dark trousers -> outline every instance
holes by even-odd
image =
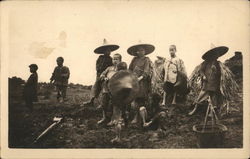
[[[27,97],[25,99],[25,103],[26,107],[30,109],[31,110],[33,110],[33,100]]]
[[[99,78],[98,76],[97,78],[93,86],[92,85],[91,94],[91,98],[97,98],[99,95],[101,91],[102,87],[102,82]]]
[[[101,98],[102,103],[102,107],[106,117],[109,119],[107,120],[110,120],[112,116],[113,112],[113,106],[111,100],[111,95],[108,93],[103,93],[102,96],[102,100]]]
[[[64,100],[66,97],[67,86],[59,85],[57,85],[57,98],[58,100],[61,96]]]

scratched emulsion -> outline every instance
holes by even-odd
[[[61,31],[56,41],[57,41],[55,44],[55,40],[50,41],[49,43],[50,47],[48,47],[46,42],[32,42],[30,45],[28,50],[30,55],[34,56],[36,58],[46,59],[55,49],[59,47],[64,48],[66,48],[66,43],[67,35],[65,31]]]
[[[65,31],[61,31],[58,38],[59,40],[59,46],[65,48],[66,48],[66,43],[67,35]]]
[[[55,48],[46,47],[45,42],[33,42],[32,44],[31,42],[29,49],[28,48],[29,54],[30,54],[35,57],[38,58],[45,59],[52,53]]]

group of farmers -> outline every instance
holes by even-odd
[[[129,66],[122,60],[122,55],[118,53],[114,53],[112,58],[110,55],[112,51],[118,50],[119,46],[110,44],[104,39],[103,45],[93,50],[97,54],[101,54],[96,61],[96,80],[91,90],[91,100],[82,105],[95,105],[95,99],[102,97],[97,108],[102,110],[103,114],[102,119],[97,122],[100,124],[115,125],[116,131],[116,138],[111,141],[120,141],[120,133],[122,125],[126,125],[129,117],[133,113],[131,124],[141,123],[142,127],[146,129],[151,127],[155,127],[159,129],[166,129],[162,123],[166,119],[167,113],[166,109],[171,105],[180,104],[184,104],[186,96],[193,87],[189,84],[184,62],[176,55],[177,49],[175,45],[169,45],[169,58],[157,57],[162,63],[158,69],[157,63],[153,63],[147,55],[151,53],[156,49],[152,44],[139,44],[131,46],[127,50],[129,55],[134,56]],[[206,52],[202,57],[203,61],[198,72],[201,79],[201,90],[197,98],[193,104],[193,110],[189,112],[189,116],[195,113],[200,103],[208,99],[208,97],[215,109],[220,107],[220,87],[221,71],[220,62],[216,60],[228,51],[226,46],[216,47]],[[58,56],[56,66],[50,80],[55,84],[58,93],[57,98],[60,103],[66,100],[66,92],[70,73],[69,68],[63,65],[64,59]],[[35,64],[30,64],[30,70],[31,74],[25,86],[24,93],[26,104],[32,111],[33,107],[32,102],[37,100],[37,85],[38,77],[36,71],[39,67]]]

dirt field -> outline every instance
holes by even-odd
[[[112,127],[97,126],[96,122],[101,119],[101,112],[96,110],[96,108],[92,106],[86,107],[81,107],[80,103],[89,99],[89,89],[86,89],[78,87],[68,89],[68,102],[59,104],[56,101],[56,91],[49,87],[48,92],[41,88],[39,95],[39,102],[34,105],[34,110],[32,113],[25,107],[21,97],[21,88],[10,88],[9,95],[9,147],[14,148],[171,148],[197,148],[197,140],[196,135],[193,131],[192,128],[194,124],[200,124],[204,119],[205,111],[201,111],[196,115],[190,117],[186,114],[190,110],[189,106],[178,106],[172,107],[168,117],[169,126],[166,131],[155,131],[149,130],[147,131],[140,128],[135,128],[130,125],[122,131],[122,142],[113,144],[109,141],[114,137],[114,131]],[[240,97],[229,104],[234,107],[229,115],[223,117],[220,121],[223,124],[227,126],[228,130],[226,134],[223,147],[228,148],[242,148],[242,142],[243,131],[242,122],[242,93],[239,93]],[[52,123],[52,119],[56,116],[63,117],[63,121],[38,142],[34,143],[35,138]]]

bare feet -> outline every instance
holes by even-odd
[[[152,121],[146,123],[145,124],[144,122],[143,127],[147,127],[151,125],[152,123]]]
[[[97,122],[97,124],[101,124],[105,122],[106,118],[102,118],[101,120]]]
[[[196,112],[197,109],[197,105],[195,105],[194,109],[190,112],[187,114],[191,116],[192,115]]]
[[[131,124],[137,124],[138,122],[137,118],[134,118],[131,122]]]
[[[112,119],[107,125],[108,126],[113,126],[115,123]]]
[[[99,110],[102,109],[102,105],[98,105],[99,106],[95,109]]]
[[[113,143],[120,143],[121,141],[122,140],[118,137],[115,138],[110,141]]]

